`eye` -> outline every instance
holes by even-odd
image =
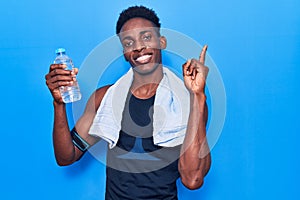
[[[143,40],[144,41],[149,41],[151,38],[152,37],[151,34],[145,34],[145,36],[144,34],[142,38]]]
[[[127,40],[129,41],[124,41],[123,44],[124,47],[131,47],[133,45],[133,41],[131,40]]]

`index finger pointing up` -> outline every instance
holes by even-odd
[[[205,64],[206,50],[207,52],[208,45],[205,45],[202,49],[201,53],[199,57],[199,61],[203,64]]]

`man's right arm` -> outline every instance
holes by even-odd
[[[79,159],[82,155],[84,153],[73,144],[70,132],[70,127],[68,126],[66,113],[65,104],[60,104],[54,103],[54,119],[53,140],[54,150],[57,163],[62,166],[69,165],[73,163]],[[83,114],[77,122],[75,126],[76,131],[80,136],[83,139],[91,146],[98,142],[100,138],[89,135],[88,132],[95,116],[98,108],[105,93],[110,86],[106,86],[99,89],[92,95],[87,103],[85,110]]]
[[[54,64],[50,66],[50,70],[46,77],[46,82],[49,89],[53,97],[54,101],[54,116],[53,137],[53,141],[55,157],[58,165],[62,166],[69,165],[73,163],[79,159],[84,153],[73,144],[67,117],[65,105],[62,100],[59,90],[59,86],[67,86],[71,84],[74,79],[74,75],[77,74],[77,68],[72,72],[64,70],[64,65],[54,65]],[[105,86],[97,90],[90,98],[87,103],[85,110],[83,114],[77,122],[75,126],[76,131],[80,136],[83,139],[91,146],[95,144],[100,139],[88,134],[89,129],[92,123],[102,99],[109,86]]]

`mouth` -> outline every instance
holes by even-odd
[[[149,62],[150,62],[151,58],[152,58],[152,54],[143,54],[145,55],[140,55],[134,59],[136,63],[137,62],[139,64],[145,64]]]

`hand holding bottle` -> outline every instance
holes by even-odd
[[[54,99],[57,103],[68,103],[76,101],[81,99],[81,95],[76,77],[78,70],[77,68],[74,68],[72,61],[65,53],[65,49],[59,48],[61,49],[56,50],[57,56],[54,62],[54,64],[50,65],[50,69],[48,74],[45,76],[46,80],[46,83]]]

